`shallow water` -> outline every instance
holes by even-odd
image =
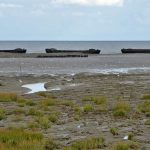
[[[32,94],[38,92],[46,91],[45,86],[44,88],[45,83],[35,83],[31,84],[26,84],[21,87],[26,88],[30,90],[29,92],[25,93],[26,94]]]
[[[1,58],[0,61],[0,75],[7,75],[11,76],[16,75],[25,75],[32,74],[39,75],[48,74],[53,76],[61,74],[67,74],[71,76],[73,76],[78,73],[100,73],[105,74],[134,73],[145,73],[150,72],[150,54],[139,54],[123,55],[121,54],[117,55],[113,54],[115,55],[106,55],[90,56],[87,58],[10,58]]]

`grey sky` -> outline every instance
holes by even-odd
[[[0,0],[0,40],[150,40],[150,0]]]

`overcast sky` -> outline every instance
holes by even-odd
[[[0,0],[0,40],[150,40],[150,0]]]

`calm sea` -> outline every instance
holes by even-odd
[[[150,41],[56,41],[58,42],[52,41],[0,41],[0,49],[8,49],[23,48],[27,49],[29,53],[36,52],[37,52],[45,53],[45,48],[54,48],[61,49],[66,50],[64,49],[79,50],[86,50],[90,48],[93,48],[102,50],[102,54],[111,54],[120,53],[120,50],[123,48],[150,48]]]
[[[60,42],[38,41],[0,41],[0,49],[13,49],[18,47],[27,49],[29,53],[35,52],[39,52],[44,53],[46,48],[68,49],[79,50],[85,50],[90,48],[101,49],[103,54],[95,56],[90,56],[87,58],[0,58],[0,75],[10,75],[8,76],[20,75],[33,74],[38,75],[49,74],[53,75],[62,74],[68,74],[73,75],[79,73],[100,73],[104,74],[135,73],[150,73],[150,54],[121,54],[121,48],[150,48],[150,41],[140,41],[126,42],[128,41],[116,42],[111,41],[105,42],[92,41],[86,42]],[[102,55],[107,54],[109,55]]]

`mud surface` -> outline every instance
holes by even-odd
[[[114,142],[119,141],[123,141],[123,138],[131,132],[134,136],[134,141],[140,143],[142,147],[150,149],[150,126],[144,124],[148,118],[142,113],[137,113],[137,108],[138,104],[143,103],[142,96],[146,94],[150,94],[150,74],[110,75],[90,75],[81,74],[73,76],[53,76],[55,77],[44,75],[46,76],[33,76],[11,77],[0,77],[0,82],[3,86],[0,86],[0,92],[14,92],[26,98],[30,98],[35,101],[40,101],[40,97],[36,94],[27,95],[23,94],[29,91],[21,86],[24,84],[29,84],[33,83],[46,82],[45,87],[47,90],[46,94],[52,94],[58,101],[67,100],[71,101],[82,108],[87,102],[83,102],[82,99],[88,96],[91,97],[99,96],[100,97],[106,97],[108,102],[107,103],[107,111],[98,112],[90,112],[87,114],[83,114],[81,118],[77,122],[73,117],[73,110],[69,107],[65,107],[57,108],[60,113],[59,123],[51,125],[51,128],[42,131],[46,137],[53,137],[56,141],[62,145],[67,145],[77,140],[89,137],[97,136],[101,136],[105,138],[106,142],[106,148],[103,149],[109,149]],[[113,115],[112,110],[115,104],[119,99],[129,102],[131,108],[130,112],[128,116],[124,118],[115,118]],[[12,120],[11,115],[4,121],[0,121],[0,126],[5,127],[13,125],[19,126],[23,124],[24,125],[31,120],[29,118],[25,117],[21,123],[16,122]],[[110,128],[113,127],[117,128],[119,134],[114,136],[110,132]],[[7,108],[12,107],[8,104],[1,104]]]

